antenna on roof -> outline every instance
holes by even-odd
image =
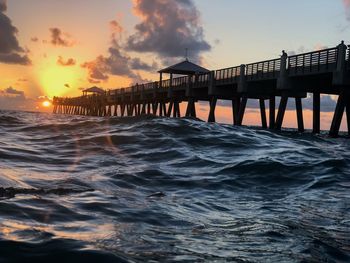
[[[185,51],[185,58],[187,62],[188,60],[188,48],[186,48]]]

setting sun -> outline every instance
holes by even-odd
[[[49,101],[44,101],[43,103],[42,101],[42,106],[45,107],[50,107],[51,106],[51,102]]]

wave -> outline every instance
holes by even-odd
[[[300,134],[293,130],[282,133],[248,127],[237,127],[221,124],[210,124],[194,119],[174,119],[145,116],[121,118],[102,118],[0,111],[0,261],[45,261],[86,259],[93,261],[130,262],[219,261],[286,261],[292,262],[313,261],[349,261],[350,227],[348,203],[350,196],[350,142],[343,138],[334,140],[322,135]]]

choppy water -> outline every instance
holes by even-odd
[[[335,139],[292,132],[275,133],[264,130],[206,123],[194,120],[145,117],[138,118],[110,119],[70,116],[56,116],[49,114],[0,111],[0,262],[152,262],[350,262],[350,139]]]

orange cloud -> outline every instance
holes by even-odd
[[[69,34],[65,33],[63,33],[61,29],[57,28],[50,28],[51,38],[50,43],[55,46],[71,47],[72,46],[75,44],[74,42],[69,40],[68,38],[70,37]]]
[[[72,58],[70,58],[66,60],[63,59],[62,56],[59,56],[57,62],[58,65],[63,66],[72,66],[76,65],[76,60]]]

